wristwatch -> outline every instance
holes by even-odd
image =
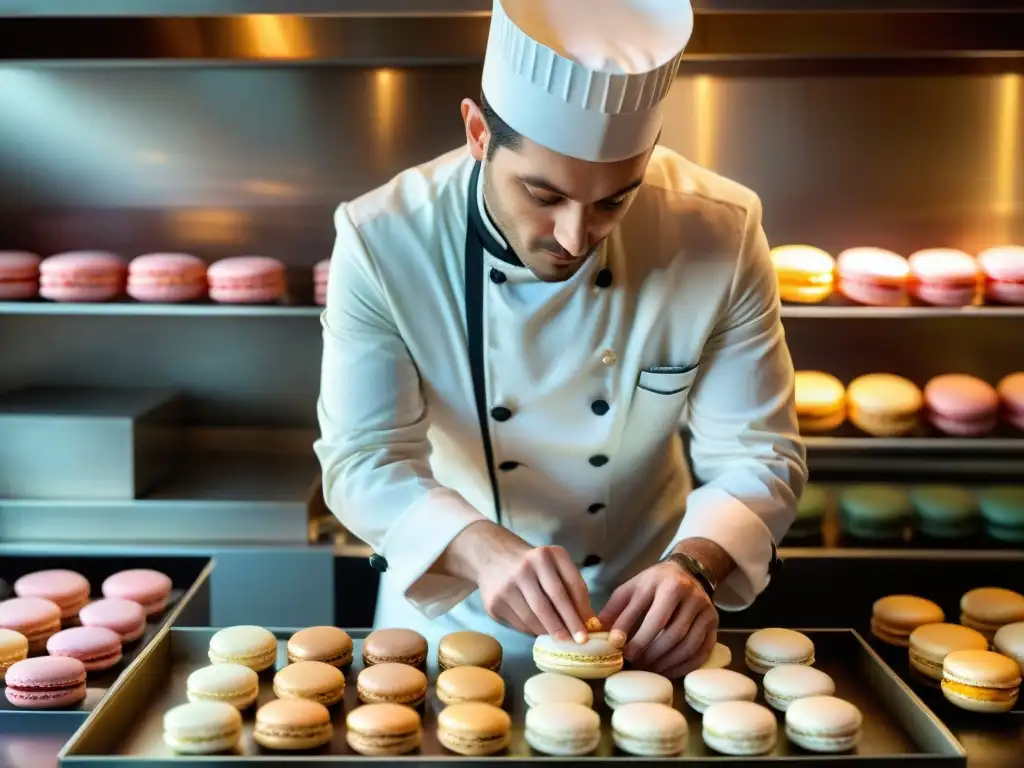
[[[688,555],[680,553],[673,553],[666,557],[662,562],[673,562],[694,578],[700,585],[709,597],[713,598],[715,591],[717,587],[717,583],[712,572],[696,559]]]

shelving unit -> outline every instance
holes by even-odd
[[[288,305],[237,305],[206,303],[184,304],[165,304],[130,302],[84,303],[55,303],[43,301],[25,301],[21,302],[0,302],[0,315],[88,316],[161,317],[173,318],[178,317],[242,318],[247,317],[278,318],[282,319],[319,317],[324,309],[318,306]]]

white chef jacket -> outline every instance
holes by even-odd
[[[322,466],[325,503],[349,530],[373,547],[384,565],[375,625],[416,628],[433,638],[465,627],[491,633],[507,644],[524,638],[487,617],[474,583],[428,570],[462,529],[480,519],[496,520],[532,545],[560,545],[568,551],[595,595],[603,595],[654,562],[682,539],[699,536],[719,544],[737,564],[714,596],[720,609],[737,610],[749,605],[768,583],[778,541],[791,523],[806,479],[805,451],[798,435],[794,404],[794,373],[781,322],[777,285],[755,193],[658,147],[627,215],[598,251],[566,282],[538,281],[507,246],[484,208],[479,166],[464,148],[447,153],[338,208],[327,305],[322,317],[324,348],[318,412],[321,434],[314,447]],[[691,459],[701,486],[693,491],[678,429],[683,419],[691,432]]]

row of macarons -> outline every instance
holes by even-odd
[[[209,264],[192,254],[170,253],[149,253],[127,260],[116,254],[103,251],[77,251],[52,255],[44,259],[33,253],[0,251],[0,301],[27,300],[39,297],[58,302],[106,302],[127,296],[140,302],[181,303],[209,299],[217,303],[248,304],[274,303],[285,298],[288,292],[285,264],[279,260],[264,256],[240,256],[224,258]],[[313,267],[314,301],[325,306],[330,260],[323,260]]]
[[[912,301],[935,306],[968,306],[984,300],[995,304],[1024,305],[1024,245],[1007,245],[990,248],[974,256],[961,250],[949,248],[930,248],[915,252],[907,258],[886,248],[858,247],[844,250],[835,257],[818,247],[794,244],[774,247],[771,254],[783,301],[810,304],[823,302],[837,290],[843,297],[856,304],[887,307],[905,306]]]
[[[943,374],[930,379],[923,388],[906,378],[891,373],[872,373],[857,377],[846,386],[835,376],[821,371],[801,370],[795,376],[795,397],[799,426],[801,434],[819,434],[834,431],[848,419],[854,426],[871,435],[887,437],[909,435],[920,428],[923,417],[931,427],[943,434],[964,437],[979,437],[987,435],[1001,422],[1024,431],[1024,372],[1009,373],[994,385],[978,377],[960,373]]]
[[[985,486],[975,490],[955,485],[925,484],[908,487],[882,483],[864,483],[839,488],[834,495],[842,530],[851,536],[868,540],[901,539],[908,530],[917,529],[926,536],[948,540],[973,537],[982,531],[993,539],[1011,544],[1024,543],[1024,486],[1016,485]],[[797,518],[786,537],[793,539],[821,534],[823,522],[832,501],[831,489],[812,482],[806,486],[798,506]]]
[[[909,667],[926,683],[939,684],[946,699],[960,708],[981,713],[1005,713],[1011,710],[1018,699],[1024,665],[1024,595],[999,587],[982,587],[968,591],[961,596],[959,624],[947,623],[945,613],[938,604],[929,599],[915,595],[890,595],[876,600],[872,607],[871,634],[886,645],[907,649]]]

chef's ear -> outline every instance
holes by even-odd
[[[461,109],[468,147],[473,158],[478,162],[482,162],[486,154],[487,147],[490,141],[490,133],[481,108],[472,99],[466,98],[461,102]]]

